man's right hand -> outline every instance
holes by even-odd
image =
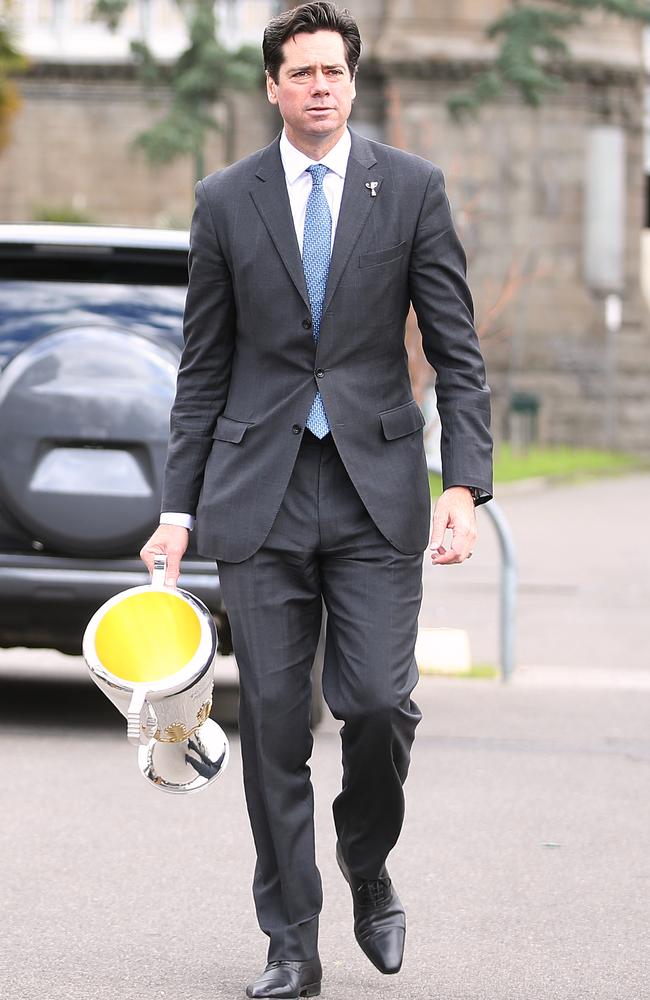
[[[146,565],[150,575],[153,571],[154,557],[158,555],[167,555],[167,561],[165,585],[169,587],[176,587],[179,574],[181,560],[187,548],[189,540],[189,529],[175,525],[161,524],[156,530],[140,551],[140,556]]]

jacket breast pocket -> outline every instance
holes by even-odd
[[[403,256],[407,245],[405,241],[397,245],[382,250],[366,253],[359,256],[359,268],[365,268],[373,267],[399,259]]]
[[[213,440],[223,441],[235,444],[241,443],[247,430],[251,423],[239,420],[222,415],[218,419],[212,436]]]
[[[394,440],[414,433],[425,426],[425,418],[414,399],[406,403],[392,409],[379,413],[383,433],[386,440]]]

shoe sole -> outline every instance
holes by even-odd
[[[299,998],[307,998],[320,996],[321,992],[321,982],[320,981],[308,985],[302,988],[299,994]],[[272,997],[260,997],[256,1000],[278,1000]],[[251,995],[247,992],[247,997]]]

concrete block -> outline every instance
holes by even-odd
[[[434,628],[424,627],[419,629],[415,650],[415,656],[420,674],[451,673],[468,673],[471,669],[471,653],[469,637],[465,630],[453,628]]]

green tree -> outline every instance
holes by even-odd
[[[448,102],[449,111],[456,120],[477,113],[482,105],[497,100],[509,86],[515,88],[525,103],[538,108],[547,93],[561,87],[564,68],[570,60],[570,52],[563,36],[569,28],[583,23],[585,13],[593,11],[602,11],[643,24],[650,24],[650,4],[645,0],[548,0],[543,4],[521,0],[512,0],[511,10],[490,24],[487,30],[488,37],[500,43],[495,61],[475,79],[471,88],[454,95]]]
[[[20,97],[17,86],[11,78],[15,74],[23,70],[27,66],[27,61],[14,47],[8,26],[0,18],[0,150],[6,145],[9,139],[9,122],[20,106]]]
[[[249,89],[261,80],[260,58],[255,48],[246,45],[232,52],[220,42],[213,0],[175,0],[187,24],[189,45],[171,66],[159,64],[148,46],[142,42],[132,42],[131,47],[139,78],[147,88],[169,87],[171,94],[171,105],[164,117],[136,137],[135,145],[143,150],[150,162],[165,165],[181,155],[191,155],[194,161],[195,176],[197,180],[205,174],[204,149],[209,131],[222,131],[222,126],[214,114],[214,106],[222,102],[228,116],[227,93],[228,89]],[[130,0],[95,0],[95,14],[114,29]]]

